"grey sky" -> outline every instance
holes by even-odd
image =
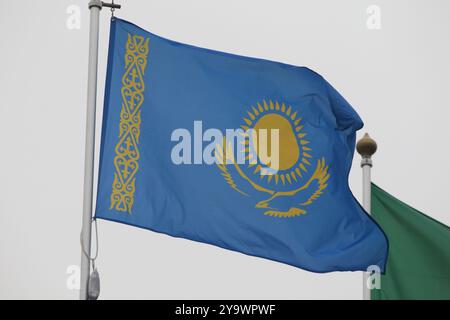
[[[244,1],[172,0],[118,0],[123,6],[117,15],[166,38],[213,49],[307,66],[320,73],[348,99],[366,123],[359,136],[367,130],[378,143],[379,149],[374,158],[373,181],[398,198],[449,226],[450,216],[446,204],[449,194],[450,167],[446,165],[450,154],[449,108],[450,58],[450,1],[403,0],[287,1],[251,0]],[[67,266],[80,264],[79,236],[81,220],[89,14],[86,1],[67,0],[13,1],[0,0],[0,132],[2,148],[0,166],[0,298],[78,298],[78,292],[67,288]],[[341,273],[315,274],[271,261],[250,257],[211,246],[171,237],[105,221],[99,221],[100,251],[98,265],[102,282],[101,298],[352,298],[359,299],[362,294],[362,273]],[[110,12],[105,8],[101,14],[98,96],[98,120],[100,120],[105,76]],[[73,3],[81,7],[81,30],[68,30],[66,8]],[[381,7],[381,30],[368,30],[366,7],[373,4]],[[350,178],[351,189],[359,200],[361,195],[361,168],[356,154]]]

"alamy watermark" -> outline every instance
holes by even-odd
[[[79,5],[69,5],[66,10],[66,12],[68,16],[66,20],[66,27],[70,30],[77,30],[81,29],[81,9]]]
[[[185,128],[179,128],[174,130],[171,134],[171,141],[177,143],[172,147],[171,156],[172,162],[176,165],[207,164],[207,165],[218,164],[261,164],[261,175],[271,175],[277,173],[280,165],[279,129],[249,129],[244,131],[243,129],[225,129],[224,132],[216,128],[210,128],[204,131],[202,121],[194,121],[192,132]]]
[[[377,265],[372,265],[367,268],[367,270],[368,276],[366,281],[367,281],[366,285],[368,289],[381,289],[381,276],[380,271],[381,273],[380,267]]]
[[[370,5],[366,10],[367,15],[366,25],[369,30],[380,30],[381,28],[381,8],[377,5]]]
[[[80,290],[80,281],[81,283],[80,277],[81,273],[80,272],[80,267],[77,265],[69,265],[66,270],[67,277],[66,282],[66,286],[68,290]]]

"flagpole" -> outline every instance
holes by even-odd
[[[88,71],[87,104],[86,121],[85,154],[84,180],[83,201],[83,210],[81,240],[82,249],[81,256],[81,263],[80,300],[87,300],[88,296],[88,286],[90,270],[91,235],[92,213],[93,191],[94,160],[95,142],[95,124],[96,108],[97,86],[98,47],[99,33],[99,17],[102,6],[102,2],[98,0],[91,0],[88,5],[90,13],[89,48]]]
[[[372,159],[372,155],[376,152],[377,148],[376,142],[366,133],[357,143],[356,147],[357,151],[362,157],[361,164],[362,169],[363,173],[363,206],[367,213],[371,214],[371,177]],[[369,276],[369,272],[363,272],[363,300],[370,300],[370,289],[367,284]]]

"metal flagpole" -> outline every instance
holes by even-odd
[[[361,165],[363,173],[363,207],[370,215],[371,211],[371,179],[372,155],[377,151],[377,145],[375,141],[366,133],[357,143],[356,148],[358,153],[362,156]],[[370,289],[368,285],[369,273],[367,272],[363,272],[363,300],[370,300]]]
[[[96,108],[97,86],[98,51],[99,29],[99,19],[101,7],[107,7],[111,8],[112,15],[114,9],[120,9],[121,5],[113,4],[105,3],[99,0],[91,0],[88,5],[90,12],[89,49],[87,101],[86,124],[85,153],[84,184],[83,199],[83,210],[81,240],[82,249],[81,258],[81,266],[80,299],[84,300],[88,299],[88,291],[90,267],[92,212],[93,194],[94,158],[95,146],[95,124]]]
[[[92,0],[89,2],[90,16],[89,47],[87,101],[86,124],[85,153],[84,183],[83,200],[83,210],[81,240],[82,249],[81,258],[81,268],[80,299],[85,301],[88,297],[88,286],[90,270],[91,234],[92,213],[93,191],[94,158],[95,144],[95,126],[97,82],[98,50],[99,28],[99,16],[102,6],[102,2],[98,0]]]

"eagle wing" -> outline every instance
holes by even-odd
[[[318,161],[318,165],[313,175],[310,180],[310,182],[316,181],[316,186],[313,193],[312,193],[307,200],[299,204],[305,206],[311,204],[311,203],[322,195],[323,191],[327,186],[327,182],[330,176],[328,172],[329,167],[326,165],[324,157]]]
[[[230,158],[229,156],[225,155],[225,160],[224,157],[224,152],[223,148],[220,144],[216,144],[215,154],[217,161],[216,163],[221,172],[222,175],[226,181],[229,186],[236,191],[246,196],[248,196],[248,194],[239,189],[233,178],[231,173],[228,169],[226,163],[227,165],[226,157]],[[232,158],[233,162],[234,164],[234,158],[233,160]]]

